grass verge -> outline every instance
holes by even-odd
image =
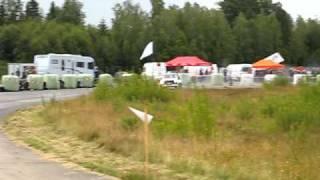
[[[270,86],[265,89],[221,90],[180,90],[174,91],[163,89],[150,82],[135,78],[133,81],[127,80],[114,87],[100,84],[92,95],[67,102],[51,102],[31,111],[25,111],[9,119],[5,127],[10,134],[21,139],[32,146],[93,170],[125,179],[144,179],[143,170],[143,155],[142,124],[127,110],[127,106],[131,106],[141,109],[148,106],[148,111],[155,116],[150,128],[151,133],[150,142],[150,176],[146,179],[297,179],[316,179],[320,174],[320,149],[318,145],[319,140],[320,118],[320,86],[304,86],[295,88],[288,86]]]

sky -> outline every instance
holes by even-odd
[[[111,24],[111,20],[113,17],[113,13],[112,9],[116,3],[121,3],[125,0],[80,0],[84,5],[84,11],[86,15],[86,22],[90,24],[96,25],[103,19],[105,19],[109,26]],[[295,18],[299,15],[305,18],[320,18],[320,11],[317,5],[317,0],[272,0],[275,2],[281,2],[284,9],[288,12]],[[181,6],[186,2],[192,2],[190,3],[196,2],[201,5],[210,8],[218,8],[217,3],[222,0],[164,0],[166,5],[173,5],[173,4]],[[43,11],[46,14],[50,6],[50,3],[53,1],[60,6],[63,4],[64,0],[38,0]],[[149,11],[151,10],[150,0],[131,0],[135,3],[139,3],[144,10]]]

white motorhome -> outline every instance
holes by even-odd
[[[91,57],[78,55],[64,54],[46,54],[44,55],[38,55],[34,56],[34,63],[36,67],[37,73],[38,74],[56,74],[60,75],[67,74],[90,74],[95,75],[95,63],[93,58]]]
[[[167,72],[166,64],[163,62],[148,62],[150,63],[145,63],[143,67],[143,75],[145,75],[149,77],[151,77],[155,79],[160,80]]]
[[[235,80],[239,81],[242,74],[251,74],[252,72],[252,64],[231,64],[226,67],[226,73],[225,75],[233,80]]]

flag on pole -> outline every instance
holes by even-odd
[[[140,60],[141,60],[153,54],[153,42],[149,42],[147,46],[145,48],[140,58]]]
[[[276,63],[281,64],[279,63],[286,61],[284,59],[279,52],[275,53],[264,59],[271,60]]]
[[[143,112],[131,107],[129,107],[129,110],[133,112],[141,121],[145,122],[145,112]],[[152,115],[148,114],[147,114],[146,118],[147,123],[150,123],[152,121],[153,117]]]

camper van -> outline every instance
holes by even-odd
[[[90,74],[95,75],[95,63],[93,58],[86,56],[77,55],[65,54],[48,54],[44,55],[38,55],[34,56],[34,63],[36,67],[37,74],[56,74],[60,75],[67,74]]]
[[[252,72],[252,64],[231,64],[226,67],[226,76],[230,78],[235,81],[240,81],[240,78],[242,74],[251,74]]]
[[[145,63],[143,67],[143,75],[145,75],[149,77],[151,77],[157,80],[160,80],[167,72],[166,64],[163,62],[148,62],[150,63]]]

